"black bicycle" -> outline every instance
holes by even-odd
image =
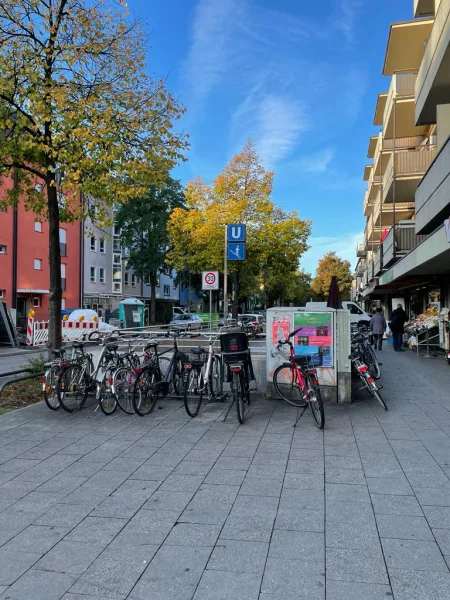
[[[220,338],[221,344],[221,351],[224,367],[228,369],[228,377],[231,387],[233,401],[225,416],[225,420],[233,404],[235,404],[239,423],[243,424],[248,413],[251,407],[250,390],[250,381],[254,379],[251,358],[251,354],[248,345],[248,336],[242,332],[235,333],[230,333],[222,334]]]

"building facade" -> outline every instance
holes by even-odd
[[[23,203],[19,202],[17,207],[9,207],[0,213],[0,296],[16,313],[17,322],[26,317],[29,310],[34,309],[37,319],[48,319],[49,303],[49,223],[39,219],[31,211],[26,211]],[[80,294],[82,282],[81,257],[81,229],[79,223],[69,224],[61,223],[60,231],[61,271],[63,292],[62,301],[63,308],[77,308],[80,304]],[[5,195],[8,188],[13,185],[12,180],[3,179],[0,188],[0,194]]]
[[[390,78],[389,91],[379,94],[376,106],[374,124],[382,129],[369,140],[368,156],[371,160],[364,173],[367,189],[363,203],[363,211],[366,218],[364,242],[357,246],[356,295],[369,308],[380,303],[389,311],[398,298],[404,298],[408,312],[418,314],[424,311],[427,304],[450,307],[450,227],[444,222],[450,215],[450,0],[413,0],[414,19],[391,25],[382,74]]]

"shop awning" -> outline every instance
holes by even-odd
[[[49,290],[41,289],[31,289],[19,288],[21,289],[17,289],[17,293],[24,294],[48,294],[50,293]]]

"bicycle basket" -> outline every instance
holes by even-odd
[[[250,352],[248,346],[248,338],[246,334],[241,332],[222,334],[220,338],[221,348],[221,352],[225,364],[235,361],[244,361],[248,359]]]

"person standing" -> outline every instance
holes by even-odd
[[[386,330],[387,326],[385,318],[382,313],[382,308],[377,308],[371,320],[370,325],[370,329],[372,333],[373,343],[375,349],[382,350],[383,338],[384,334]]]
[[[395,351],[403,351],[402,344],[405,323],[409,321],[407,314],[404,310],[401,304],[397,304],[397,308],[392,313],[389,325],[393,335],[393,343]]]

